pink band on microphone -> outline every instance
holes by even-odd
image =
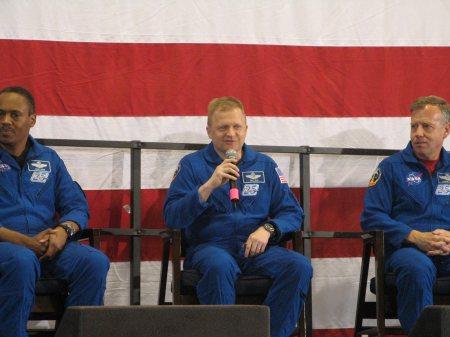
[[[234,201],[235,200],[239,200],[239,190],[236,188],[231,188],[229,192],[230,198],[230,200]]]

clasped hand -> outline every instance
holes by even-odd
[[[430,256],[443,255],[450,255],[450,232],[442,229],[438,229],[431,232],[420,232],[415,230],[411,232],[409,237],[409,241],[413,243],[420,249],[425,252]]]
[[[56,254],[64,248],[67,239],[67,235],[63,228],[57,227],[53,229],[47,229],[39,233],[32,238],[32,247],[30,247],[36,254],[40,260],[48,259],[52,259]]]

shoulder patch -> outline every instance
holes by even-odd
[[[379,167],[378,167],[373,174],[369,182],[369,187],[375,186],[379,180],[381,176],[382,173]]]
[[[288,180],[287,179],[281,170],[277,166],[275,169],[277,174],[279,178],[281,183],[284,184],[288,184]]]

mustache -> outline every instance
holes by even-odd
[[[14,129],[10,127],[0,127],[0,132],[9,131],[14,131]]]

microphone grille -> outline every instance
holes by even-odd
[[[234,149],[231,149],[227,150],[225,154],[227,160],[228,159],[237,159],[237,153]]]

